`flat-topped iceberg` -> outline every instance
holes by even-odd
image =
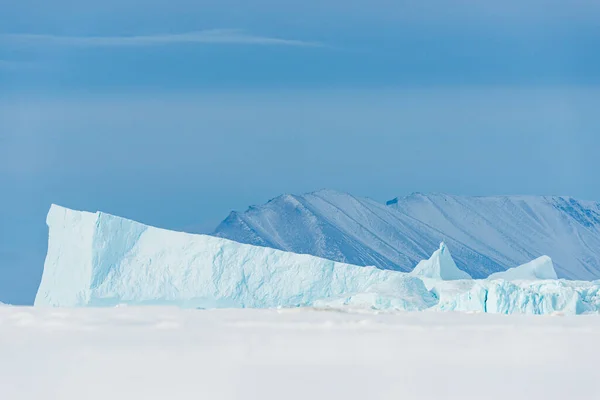
[[[143,305],[171,305],[200,308],[245,307],[260,308],[305,306],[328,307],[353,307],[386,310],[422,310],[541,314],[554,313],[577,314],[600,311],[600,282],[586,282],[557,280],[551,261],[547,256],[483,280],[474,280],[465,272],[457,268],[447,247],[442,243],[429,260],[423,261],[410,273],[350,265],[321,258],[239,243],[216,237],[164,230],[100,212],[94,213],[75,211],[53,205],[48,214],[49,242],[42,280],[35,302],[35,306],[112,306],[120,304]]]
[[[312,305],[315,300],[341,296],[345,294],[378,291],[375,287],[394,293],[404,301],[395,303],[395,307],[410,310],[425,309],[435,304],[436,300],[420,279],[393,271],[349,265],[308,255],[302,255],[239,243],[216,237],[163,230],[107,214],[75,211],[52,205],[47,218],[49,229],[49,245],[41,283],[34,305],[69,306],[108,306],[120,304],[163,304],[202,308],[229,307],[249,307],[258,308],[302,306]]]

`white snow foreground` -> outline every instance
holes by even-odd
[[[53,205],[46,219],[50,230],[48,251],[41,284],[35,302],[35,306],[112,306],[120,304],[141,305],[175,305],[181,307],[210,308],[262,308],[306,306],[371,308],[386,310],[441,310],[541,314],[560,312],[570,314],[579,314],[600,311],[600,282],[566,281],[546,278],[555,276],[550,258],[542,258],[484,280],[474,280],[465,272],[457,268],[448,249],[443,243],[430,259],[420,263],[411,274],[345,264],[310,256],[243,244],[216,237],[175,232],[152,227],[104,213],[79,212]]]
[[[600,322],[599,316],[561,317],[544,316],[540,317],[453,313],[407,313],[343,312],[308,309],[256,310],[184,310],[166,307],[133,307],[58,309],[19,307],[0,307],[0,397],[4,400],[122,400],[273,399],[302,400],[310,398],[355,400],[374,399],[455,399],[470,400],[597,399],[597,386]]]

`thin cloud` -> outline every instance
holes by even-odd
[[[321,43],[254,35],[250,34],[241,30],[206,30],[201,31],[177,34],[144,35],[132,36],[67,36],[36,34],[8,34],[0,35],[0,42],[16,45],[49,45],[79,47],[124,47],[155,46],[177,44],[237,44],[260,45],[301,46],[321,46]]]

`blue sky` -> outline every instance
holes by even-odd
[[[501,3],[466,1],[306,1],[294,3],[273,1],[109,0],[105,1],[23,0],[2,6],[0,17],[0,186],[0,302],[31,303],[39,282],[47,238],[45,215],[51,202],[85,210],[102,210],[167,228],[209,231],[233,209],[241,210],[286,192],[300,193],[327,187],[382,200],[415,191],[466,194],[559,194],[600,201],[596,178],[600,95],[600,4],[596,1],[509,1]]]

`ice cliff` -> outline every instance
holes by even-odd
[[[507,314],[548,314],[558,312],[571,315],[587,313],[591,312],[596,313],[600,310],[600,282],[570,281],[561,280],[527,281],[483,280],[464,280],[460,281],[438,281],[431,286],[432,292],[436,294],[440,301],[432,309],[442,311],[470,311]]]
[[[75,211],[53,205],[48,214],[49,242],[42,280],[35,302],[35,306],[113,306],[119,304],[146,305],[172,305],[197,308],[246,307],[260,308],[305,306],[330,307],[346,306],[366,308],[401,310],[477,311],[481,312],[543,314],[555,312],[577,314],[600,311],[600,282],[588,282],[556,280],[551,259],[543,257],[488,279],[474,280],[457,267],[445,243],[427,260],[420,262],[412,274],[346,264],[321,258],[239,243],[216,237],[163,230],[100,212],[94,213]]]

